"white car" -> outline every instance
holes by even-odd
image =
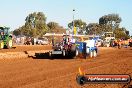
[[[38,45],[45,45],[49,44],[49,43],[47,38],[38,38],[36,42]]]

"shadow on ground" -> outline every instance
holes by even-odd
[[[61,55],[55,55],[51,57],[50,57],[48,52],[46,53],[35,53],[35,56],[31,58],[36,59],[52,59],[50,60],[57,59],[72,59],[74,58],[66,57],[65,57]]]

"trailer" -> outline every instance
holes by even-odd
[[[83,58],[87,59],[85,58],[90,57],[92,58],[97,56],[98,50],[97,46],[96,45],[96,41],[94,40],[86,40],[83,42],[76,42],[76,44],[79,52],[78,56],[80,53],[83,57]]]

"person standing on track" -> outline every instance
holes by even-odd
[[[121,49],[121,40],[119,40],[118,43],[118,49]]]

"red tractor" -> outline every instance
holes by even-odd
[[[75,42],[72,42],[72,37],[68,35],[63,35],[63,38],[61,42],[58,42],[54,44],[53,43],[52,49],[54,50],[49,52],[49,56],[53,57],[51,56],[59,55],[59,54],[64,56],[65,57],[66,56],[71,58],[75,57],[78,53],[78,50],[75,44]]]

